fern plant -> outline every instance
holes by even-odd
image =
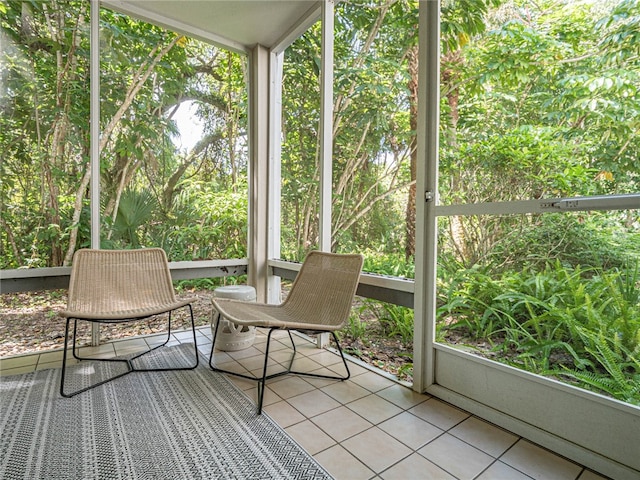
[[[385,334],[390,337],[399,336],[405,345],[413,343],[414,319],[414,314],[413,309],[378,301],[366,300],[363,307],[372,313],[377,319]]]
[[[585,348],[596,361],[593,370],[579,369],[564,369],[557,373],[563,373],[577,380],[582,384],[588,386],[597,391],[604,392],[614,397],[633,404],[640,405],[640,362],[635,352],[629,352],[625,348],[615,344],[615,340],[610,339],[603,331],[594,332],[582,327],[576,326],[577,331],[584,343]]]
[[[455,272],[449,281],[437,311],[439,320],[438,333],[442,338],[451,330],[462,329],[472,338],[492,344],[498,360],[542,375],[559,375],[587,388],[596,390],[635,404],[639,403],[640,359],[640,279],[637,263],[624,269],[600,270],[592,268],[570,267],[555,262],[546,264],[541,271],[534,272],[527,268],[519,272],[505,272],[496,277],[478,268]]]

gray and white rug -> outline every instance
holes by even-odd
[[[22,375],[0,377],[0,479],[331,479],[330,475],[285,432],[266,415],[256,415],[256,405],[223,376],[210,370],[202,357],[200,366],[194,370],[158,372],[136,372],[71,398],[62,398],[59,393],[60,369],[44,370]],[[157,366],[160,355],[169,355],[175,360],[187,364],[194,358],[192,345],[164,348],[147,356],[151,366]],[[74,367],[78,373],[87,368],[87,362]]]

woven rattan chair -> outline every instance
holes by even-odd
[[[230,374],[258,382],[258,413],[261,414],[266,380],[286,374],[294,374],[341,380],[347,380],[350,376],[349,369],[335,332],[343,327],[348,319],[358,283],[363,261],[362,256],[357,254],[338,254],[318,252],[311,252],[306,258],[297,276],[285,301],[278,305],[248,302],[213,297],[213,306],[217,314],[217,318],[209,364],[213,370]],[[239,325],[269,328],[267,339],[262,377],[255,377],[214,367],[213,360],[216,339],[221,322],[221,317]],[[346,376],[334,376],[317,374],[292,370],[296,349],[290,330],[296,330],[307,333],[330,332],[335,340],[346,371]],[[269,349],[272,333],[276,330],[287,330],[293,347],[293,352],[287,370],[267,375],[267,368],[269,357]]]
[[[105,250],[83,249],[77,251],[74,256],[68,294],[67,309],[61,313],[67,318],[66,322],[62,372],[60,392],[63,397],[70,397],[135,371],[174,370],[184,370],[197,368],[198,356],[193,311],[191,305],[194,299],[176,300],[165,251],[158,248],[132,250]],[[131,358],[84,358],[79,356],[76,343],[78,320],[97,323],[118,323],[142,320],[151,316],[168,313],[168,329],[166,341]],[[182,307],[188,307],[191,317],[191,326],[194,342],[195,364],[191,366],[160,368],[136,368],[132,361],[168,343],[171,333],[171,312]],[[67,352],[71,321],[73,321],[73,330],[72,353],[77,360],[87,360],[123,363],[126,367],[126,371],[71,393],[66,393],[64,389],[67,358]]]

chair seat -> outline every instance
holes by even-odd
[[[232,322],[240,325],[297,330],[319,330],[328,332],[340,329],[342,325],[337,323],[337,325],[303,322],[300,317],[291,314],[286,308],[281,305],[277,305],[258,303],[248,303],[231,299],[226,299],[214,298],[212,301],[214,308],[225,318]]]
[[[64,317],[91,320],[100,320],[116,322],[142,318],[154,315],[160,314],[186,306],[195,302],[196,298],[188,298],[168,303],[139,308],[122,308],[129,305],[119,305],[115,300],[112,304],[114,310],[104,311],[94,311],[89,303],[85,308],[77,302],[74,306],[76,310],[66,310],[61,312]]]

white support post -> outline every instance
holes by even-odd
[[[333,119],[334,41],[334,0],[327,0],[323,1],[322,16],[321,70],[320,146],[320,192],[319,249],[330,253],[332,245],[332,228],[331,224],[332,212],[332,150],[333,140],[332,135],[333,127],[332,123]],[[317,336],[317,345],[319,349],[329,345],[329,335],[325,333]]]
[[[422,392],[435,381],[434,374],[434,355],[436,306],[437,230],[436,206],[438,199],[439,97],[440,72],[440,1],[419,1],[419,78],[417,139],[418,159],[417,163],[416,212],[416,259],[414,306],[415,321],[414,344],[414,391]]]
[[[319,229],[320,233],[319,244],[319,250],[330,252],[332,240],[331,218],[332,214],[332,148],[333,140],[332,135],[333,103],[334,23],[334,0],[326,0],[323,4],[322,17],[321,73],[321,80],[320,147],[319,151],[320,159],[320,216]]]
[[[268,226],[269,178],[268,160],[269,156],[269,65],[270,52],[263,46],[258,45],[250,52],[249,63],[249,204],[248,220],[249,224],[248,239],[248,283],[256,288],[257,300],[261,302],[266,301],[267,295]]]
[[[100,249],[100,153],[99,149],[100,137],[100,37],[99,33],[100,0],[91,0],[90,9],[90,167],[91,172],[90,187],[90,212],[91,234],[91,246],[95,249]]]
[[[269,172],[268,203],[269,207],[268,228],[268,258],[280,258],[281,250],[281,171],[282,91],[284,52],[275,53],[271,52],[270,63],[269,148]],[[269,275],[267,282],[267,302],[272,303],[281,303],[281,284],[280,277]]]
[[[100,29],[99,21],[100,13],[100,0],[91,0],[90,7],[90,165],[90,203],[91,247],[98,250],[101,246],[100,211],[100,153],[99,149],[100,133]],[[99,345],[100,339],[100,333],[99,324],[93,322],[91,329],[91,342],[93,347]]]

